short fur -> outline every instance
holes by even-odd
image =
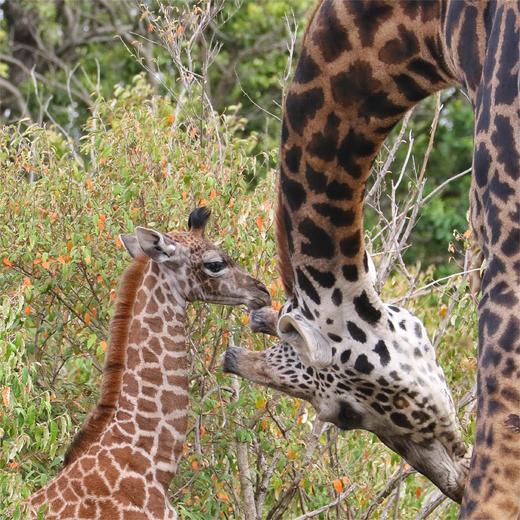
[[[112,418],[120,393],[128,340],[129,327],[133,313],[133,307],[138,289],[142,282],[146,266],[150,260],[143,255],[134,260],[124,273],[117,300],[115,314],[111,322],[110,331],[110,345],[107,354],[104,369],[102,390],[98,403],[74,438],[67,451],[64,458],[64,466],[69,465],[85,452],[98,438],[101,433]]]
[[[285,293],[288,297],[294,295],[294,278],[288,245],[288,239],[283,217],[283,205],[281,199],[281,189],[279,192],[276,219],[276,238],[278,253],[278,267]]]

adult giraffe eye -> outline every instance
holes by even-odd
[[[203,264],[205,269],[213,273],[217,273],[223,270],[227,265],[225,261],[215,261],[213,262],[204,262]]]

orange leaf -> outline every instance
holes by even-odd
[[[99,232],[102,232],[104,230],[105,226],[106,216],[104,215],[99,215],[98,224],[98,228]]]
[[[336,492],[340,494],[343,489],[343,483],[341,479],[335,479],[333,482],[333,486]]]
[[[258,216],[256,219],[256,223],[259,230],[259,231],[263,231],[264,225],[264,220],[262,216]]]
[[[39,258],[36,258],[33,262],[33,265],[38,265],[43,261]]]
[[[30,306],[26,306],[24,310],[26,316],[29,316],[31,312],[31,308]]]
[[[279,301],[275,300],[273,300],[272,303],[272,307],[275,311],[279,311],[280,310],[282,305],[281,304]]]
[[[171,125],[174,123],[175,119],[175,118],[174,114],[169,114],[167,118],[167,122],[170,126]]]
[[[191,464],[191,468],[195,471],[199,470],[199,464],[197,460],[195,459],[194,459]]]
[[[448,308],[447,307],[445,304],[442,304],[438,312],[440,317],[444,318],[446,316]]]
[[[43,268],[48,270],[50,267],[50,263],[47,259],[47,261],[42,261],[42,264],[41,264]]]
[[[221,491],[220,490],[217,494],[218,499],[222,501],[227,502],[229,501],[229,496],[225,493]]]
[[[86,312],[84,318],[85,323],[88,325],[91,323],[91,317],[89,312]]]
[[[106,341],[104,340],[103,339],[100,343],[101,349],[102,347],[103,352],[106,352],[108,347],[108,345]]]
[[[289,448],[287,452],[287,456],[290,460],[294,460],[295,459],[297,455],[296,451],[291,448]]]
[[[31,285],[31,281],[29,277],[24,277],[23,281],[23,285],[26,287],[30,286]]]
[[[419,498],[420,498],[420,497],[422,493],[422,488],[420,487],[416,487],[415,492],[416,497]]]
[[[62,265],[66,263],[66,262],[63,256],[59,255],[61,256],[58,256],[57,261],[62,264]]]
[[[4,406],[7,407],[10,405],[10,395],[11,391],[10,387],[7,386],[3,388],[2,393],[2,398]]]
[[[3,261],[4,266],[8,267],[12,267],[13,264],[12,263],[6,256],[5,258],[4,256]]]

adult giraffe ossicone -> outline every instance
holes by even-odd
[[[449,393],[421,325],[406,312],[383,305],[368,276],[363,236],[363,203],[365,186],[373,160],[387,135],[409,109],[430,94],[453,85],[465,89],[475,110],[475,145],[471,199],[471,225],[473,237],[488,265],[481,284],[482,297],[479,309],[478,402],[476,441],[460,516],[464,519],[517,520],[520,514],[520,164],[519,65],[520,7],[517,1],[373,1],[321,0],[313,14],[306,32],[295,76],[286,97],[282,136],[277,235],[281,271],[288,299],[279,316],[278,331],[284,343],[261,354],[230,349],[224,359],[224,368],[312,401],[323,417],[343,427],[369,428],[455,499],[461,499],[463,472],[456,420]]]
[[[122,242],[134,260],[123,276],[111,329],[110,346],[107,353],[100,400],[69,447],[63,469],[51,482],[30,497],[29,504],[32,516],[43,506],[45,520],[58,520],[86,518],[109,520],[170,520],[178,518],[168,499],[167,492],[178,463],[186,433],[188,398],[188,371],[184,329],[186,302],[197,301],[234,305],[244,304],[253,309],[268,304],[270,299],[266,288],[230,259],[228,255],[205,238],[203,233],[210,213],[204,208],[197,208],[189,217],[189,231],[163,234],[153,230],[137,227],[134,235],[121,235]]]

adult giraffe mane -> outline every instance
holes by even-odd
[[[288,246],[288,237],[285,226],[283,214],[284,210],[283,204],[281,200],[281,190],[279,190],[276,214],[276,239],[278,255],[278,268],[284,289],[287,296],[292,296],[294,291],[294,274],[292,268],[289,249]]]
[[[142,283],[146,266],[150,260],[145,255],[137,256],[126,270],[123,275],[117,298],[115,313],[110,325],[110,333],[109,346],[103,372],[103,382],[100,396],[97,404],[75,436],[66,452],[64,459],[64,466],[68,466],[84,453],[88,447],[97,440],[113,416],[121,391],[123,371],[125,366],[129,329],[130,324],[133,314],[133,308],[137,292]]]

